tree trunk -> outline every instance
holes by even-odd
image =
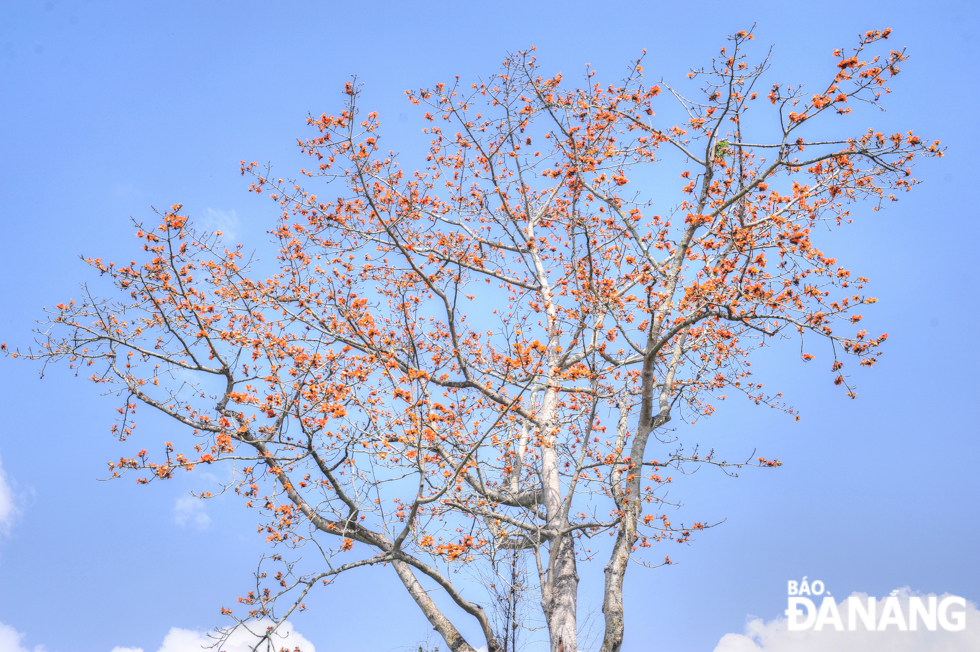
[[[558,541],[552,556],[548,590],[542,604],[548,626],[551,644],[551,652],[577,652],[577,590],[579,579],[576,566],[574,539],[569,535],[563,535]]]
[[[624,630],[623,583],[631,549],[636,540],[634,521],[632,513],[628,512],[624,516],[624,522],[620,530],[609,562],[604,569],[605,577],[603,608],[605,631],[600,652],[619,652],[622,645]]]
[[[562,496],[558,456],[555,448],[557,425],[555,418],[558,401],[557,392],[550,388],[544,394],[541,412],[543,438],[541,450],[541,475],[544,503],[547,512],[549,535],[549,560],[546,579],[542,584],[542,606],[550,634],[551,652],[577,652],[577,622],[576,615],[578,578],[576,564],[574,538],[570,533],[561,534],[568,524],[567,507]]]

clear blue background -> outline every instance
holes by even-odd
[[[388,143],[411,159],[425,144],[418,115],[402,91],[495,72],[506,52],[536,45],[543,68],[574,81],[588,61],[604,82],[615,81],[644,47],[648,74],[682,83],[689,67],[706,64],[729,33],[757,24],[756,55],[775,44],[773,81],[819,83],[827,79],[833,47],[852,47],[860,31],[891,26],[893,47],[907,45],[911,54],[876,125],[886,131],[910,129],[950,145],[947,158],[922,164],[917,174],[925,183],[880,214],[858,207],[856,224],[828,239],[826,250],[871,280],[880,304],[865,313],[869,330],[890,332],[886,355],[872,372],[855,374],[861,398],[852,402],[832,385],[826,355],[804,366],[792,344],[766,353],[755,366],[766,385],[783,391],[804,416],[799,424],[773,411],[732,400],[686,435],[715,446],[729,460],[758,451],[786,462],[782,469],[746,472],[736,480],[703,471],[674,488],[686,521],[728,519],[689,546],[663,546],[679,564],[652,571],[636,568],[627,576],[627,650],[711,650],[724,633],[741,632],[748,613],[772,619],[784,610],[787,579],[821,579],[836,596],[860,590],[879,597],[900,586],[980,600],[977,460],[978,318],[977,191],[978,11],[972,2],[547,2],[129,2],[8,0],[0,5],[0,340],[23,345],[41,308],[78,295],[78,282],[91,279],[78,254],[128,261],[135,246],[130,218],[153,220],[150,207],[183,202],[186,211],[262,251],[274,209],[271,201],[247,193],[238,160],[272,161],[284,177],[303,166],[294,139],[306,136],[305,115],[340,110],[342,84],[355,72],[365,84],[363,106],[379,110]],[[210,482],[195,475],[141,489],[128,480],[101,483],[106,462],[132,450],[108,435],[115,403],[59,367],[40,380],[31,363],[2,361],[0,458],[21,512],[0,540],[0,621],[25,633],[24,645],[42,644],[51,652],[106,652],[120,644],[155,651],[171,626],[204,630],[221,623],[218,609],[248,588],[249,573],[266,545],[238,501],[219,499],[208,504],[209,525],[175,522],[175,504],[188,490]],[[371,571],[342,580],[310,602],[314,609],[294,619],[297,630],[324,651],[372,652],[411,645],[427,635],[428,625],[389,574]],[[583,570],[583,618],[590,606],[598,610],[601,563]],[[168,425],[149,421],[137,444],[164,440]],[[871,125],[853,122],[851,134]]]

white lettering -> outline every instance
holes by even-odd
[[[918,624],[918,619],[921,618],[928,631],[936,631],[937,617],[937,600],[936,596],[928,596],[928,612],[923,602],[923,598],[918,596],[909,597],[909,630],[916,631]]]
[[[843,625],[836,603],[832,597],[825,597],[822,602],[819,612],[816,618],[815,631],[820,631],[825,624],[832,624],[837,631],[843,631]]]
[[[817,613],[816,608],[812,601],[807,598],[794,597],[796,598],[789,598],[788,604],[788,608],[785,612],[788,618],[788,631],[800,631],[808,629],[813,626]],[[806,620],[802,623],[797,623],[797,617],[804,613],[796,607],[805,606],[807,610],[806,613]]]
[[[788,595],[793,596],[798,594],[798,582],[791,579],[788,583]]]
[[[884,606],[878,626],[878,631],[886,631],[888,625],[895,624],[899,631],[907,631],[905,619],[900,607],[899,598],[892,596],[884,599]]]
[[[812,582],[811,589],[814,595],[820,595],[824,593],[825,587],[824,583],[819,580]],[[819,586],[819,591],[818,588],[818,584]]]
[[[867,597],[867,609],[864,608],[860,599],[853,596],[848,598],[848,631],[856,631],[857,627],[857,615],[863,621],[866,631],[875,631],[876,609],[876,600],[872,597]]]
[[[938,611],[938,617],[940,625],[947,631],[960,631],[964,630],[966,626],[965,619],[965,611],[960,611],[949,614],[947,613],[950,606],[955,605],[966,608],[965,598],[954,596],[945,597],[939,604]],[[950,614],[954,617],[952,624],[949,619]]]

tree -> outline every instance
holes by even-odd
[[[223,609],[237,623],[267,618],[277,625],[303,606],[310,591],[362,566],[388,565],[451,651],[513,650],[518,597],[532,577],[553,652],[578,650],[578,564],[601,559],[604,567],[602,652],[620,650],[624,632],[623,582],[631,560],[651,565],[658,542],[687,542],[706,523],[672,524],[663,495],[672,473],[710,464],[730,473],[743,466],[779,467],[766,457],[735,464],[660,438],[674,417],[696,422],[730,393],[793,412],[752,378],[749,353],[780,338],[800,337],[803,360],[811,339],[831,343],[833,381],[854,397],[842,360],[873,366],[886,336],[858,330],[866,283],[818,249],[813,228],[849,223],[852,203],[869,200],[875,209],[917,183],[910,173],[915,155],[942,156],[942,148],[910,133],[823,136],[857,104],[878,106],[905,53],[865,54],[890,35],[888,30],[867,32],[850,55],[837,49],[830,81],[814,94],[779,84],[756,90],[769,62],[748,65],[744,49],[753,34],[739,31],[708,68],[691,71],[705,97],[695,102],[666,84],[646,85],[640,58],[621,83],[602,87],[588,70],[585,87],[568,90],[559,76],[541,77],[532,51],[509,56],[498,75],[468,86],[458,80],[408,94],[430,123],[426,167],[409,173],[380,144],[378,114],[360,115],[356,82],[347,83],[341,114],[309,117],[316,135],[299,143],[314,165],[302,175],[328,185],[331,201],[242,161],[253,192],[269,194],[283,210],[272,232],[278,240],[279,272],[262,279],[239,247],[223,248],[219,234],[194,231],[179,203],[163,213],[160,226],[138,228],[145,260],[119,265],[92,257],[84,260],[112,282],[114,294],[104,299],[85,287],[83,298],[53,308],[35,350],[13,354],[47,362],[63,360],[124,400],[112,432],[123,441],[133,435],[135,410],[145,406],[184,426],[187,432],[152,455],[146,447],[109,465],[113,477],[136,473],[142,485],[214,463],[235,465],[235,490],[261,517],[268,540],[277,548],[314,551],[296,562],[275,553],[259,565],[256,589],[241,598],[246,614]],[[643,187],[651,177],[679,180],[679,202],[661,213]],[[453,575],[461,568],[481,569],[488,600],[472,599]],[[467,641],[443,609],[452,602],[479,626],[483,641]],[[676,101],[686,116],[678,126],[660,125],[653,110]],[[439,603],[425,585],[443,589]],[[504,605],[496,621],[488,606]]]

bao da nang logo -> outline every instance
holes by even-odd
[[[809,582],[805,576],[801,581],[789,580],[788,587],[787,630],[792,631],[814,630],[859,631],[935,631],[939,629],[947,631],[963,631],[966,627],[966,601],[963,597],[947,595],[939,599],[936,595],[923,596],[905,595],[900,597],[895,590],[890,596],[880,600],[870,597],[851,596],[838,603],[820,580]]]

